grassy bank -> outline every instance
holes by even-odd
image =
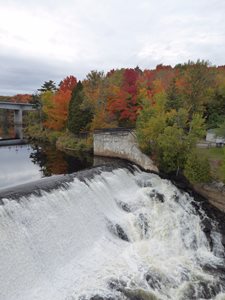
[[[59,150],[66,151],[75,151],[79,153],[86,152],[92,152],[93,150],[93,140],[91,136],[87,137],[77,137],[73,134],[67,131],[68,132],[65,132],[58,138],[56,142],[56,146]]]
[[[44,143],[49,143],[56,146],[56,148],[62,151],[73,151],[79,153],[79,154],[83,152],[92,152],[93,146],[93,141],[91,136],[83,138],[84,137],[78,137],[68,131],[53,131],[48,129],[44,129],[44,130],[39,126],[41,125],[33,125],[26,128],[25,133],[27,138],[32,141],[38,141]]]
[[[39,141],[45,143],[47,142],[48,143],[55,145],[57,140],[63,133],[61,132],[48,130],[46,129],[43,130],[40,125],[33,125],[25,128],[25,137],[32,141]]]

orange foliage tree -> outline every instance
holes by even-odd
[[[28,94],[18,94],[16,95],[12,97],[11,96],[11,101],[17,103],[27,103],[31,102],[32,98],[32,95]]]
[[[48,107],[46,110],[47,118],[45,125],[48,128],[55,130],[61,130],[65,128],[66,126],[67,119],[68,115],[68,108],[69,102],[71,98],[71,94],[74,87],[76,86],[77,82],[76,78],[73,76],[68,76],[62,81],[61,82],[59,86],[59,90],[53,95],[52,99],[52,103]]]

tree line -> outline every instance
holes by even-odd
[[[190,61],[173,67],[160,64],[155,69],[125,68],[112,70],[106,73],[97,71],[91,71],[84,80],[80,81],[74,76],[69,76],[62,80],[58,86],[51,80],[44,83],[36,94],[32,96],[31,102],[36,104],[40,109],[38,115],[32,117],[34,122],[40,121],[43,130],[64,131],[69,131],[76,134],[86,131],[91,132],[97,128],[130,127],[136,128],[139,144],[143,151],[152,156],[162,170],[169,172],[183,173],[193,181],[200,180],[208,180],[207,174],[209,167],[208,162],[198,156],[195,150],[197,141],[204,137],[207,129],[218,128],[222,135],[225,127],[225,66],[216,67],[205,61],[198,61],[194,62]],[[196,168],[197,178],[193,172]]]

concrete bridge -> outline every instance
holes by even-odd
[[[35,105],[27,103],[21,103],[5,102],[1,102],[0,100],[0,109],[13,110],[14,112],[14,119],[15,133],[17,138],[22,139],[23,139],[22,127],[23,121],[23,111],[28,111],[35,110],[37,109]]]
[[[13,110],[14,112],[14,124],[18,125],[22,125],[23,123],[23,111],[27,111],[34,110],[36,109],[34,105],[32,104],[24,103],[20,103],[4,102],[0,102],[0,109]]]

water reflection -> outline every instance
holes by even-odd
[[[0,189],[11,186],[39,179],[43,177],[49,176],[57,174],[65,174],[74,172],[89,167],[93,166],[93,160],[92,156],[85,155],[79,156],[74,155],[76,154],[66,154],[62,152],[57,150],[53,147],[43,145],[41,146],[24,145],[20,146],[0,147]]]
[[[15,138],[16,138],[16,135],[15,128],[11,126],[7,128],[0,127],[0,138],[4,139]]]
[[[14,128],[13,116],[13,112],[12,111],[0,109],[0,138],[6,139],[11,138],[15,138],[16,134],[16,128]]]
[[[57,174],[67,174],[84,169],[93,165],[93,156],[85,154],[78,156],[79,155],[74,153],[67,154],[63,152],[59,151],[54,147],[46,146],[42,145],[41,147],[36,145],[32,147],[33,151],[30,155],[31,161],[35,164],[39,165],[43,176],[49,176]]]
[[[0,126],[0,139],[23,139],[23,126],[21,125],[16,125],[13,127],[14,126],[10,126],[6,128]]]

